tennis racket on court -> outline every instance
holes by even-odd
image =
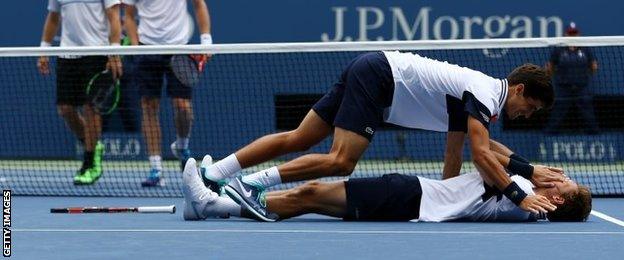
[[[49,213],[66,213],[71,214],[94,213],[167,213],[174,214],[176,210],[175,205],[171,205],[167,206],[155,206],[133,207],[80,207],[58,208],[52,208]]]
[[[194,87],[198,83],[206,62],[205,56],[201,55],[172,55],[170,62],[170,66],[175,76],[184,86],[189,87]]]
[[[120,98],[120,79],[114,79],[111,72],[107,70],[105,70],[94,75],[90,80],[87,86],[87,97],[98,113],[102,115],[107,115],[113,112],[117,108]]]

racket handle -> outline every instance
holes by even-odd
[[[169,213],[174,214],[176,210],[175,205],[171,205],[169,206],[152,206],[138,207],[137,210],[140,213]]]

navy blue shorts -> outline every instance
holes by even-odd
[[[422,195],[422,190],[419,179],[414,176],[409,176],[397,174],[388,174],[375,178],[356,178],[345,181],[345,185],[347,202],[347,211],[343,219],[350,221],[407,221],[419,218],[420,203]]]
[[[373,52],[360,55],[353,60],[346,68],[339,79],[328,93],[321,98],[312,108],[324,121],[331,125],[351,131],[363,136],[370,141],[378,127],[382,124],[384,109],[391,105],[394,91],[394,82],[390,66],[383,52]]]
[[[166,92],[168,97],[175,98],[191,99],[192,95],[192,88],[183,85],[175,76],[170,66],[170,63],[172,55],[139,55],[134,57],[135,67],[135,79],[139,87],[139,92],[142,97],[160,98],[163,85],[166,81]]]
[[[88,56],[75,59],[57,58],[56,76],[57,74],[56,81],[57,89],[56,104],[61,105],[82,106],[87,102],[86,93],[87,86],[92,77],[98,73],[106,69],[106,64],[109,59],[105,56]]]

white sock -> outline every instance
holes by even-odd
[[[236,154],[232,154],[227,157],[211,165],[208,169],[205,174],[208,179],[215,181],[217,181],[232,177],[236,174],[242,170],[240,165],[235,155]]]
[[[209,216],[230,217],[230,216],[241,217],[241,206],[228,197],[216,197],[216,200],[212,202],[204,209],[204,213]]]
[[[281,183],[281,178],[278,170],[276,166],[263,170],[249,175],[243,176],[242,181],[249,184],[260,186],[264,188],[267,188]]]
[[[189,145],[189,138],[187,137],[182,137],[178,136],[176,140],[176,144],[175,145],[176,149],[188,149]]]
[[[150,156],[149,157],[150,165],[152,169],[162,170],[162,159],[160,155],[152,155]]]

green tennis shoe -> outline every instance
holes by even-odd
[[[99,141],[98,141],[94,150],[93,167],[89,168],[85,170],[81,173],[78,173],[74,178],[74,185],[89,185],[95,183],[99,179],[103,172],[102,165],[102,158],[104,154],[104,145]]]
[[[77,176],[74,179],[74,184],[77,185],[90,185],[94,183],[101,177],[102,173],[101,168],[98,169],[94,167],[92,168],[87,169],[85,173]]]

